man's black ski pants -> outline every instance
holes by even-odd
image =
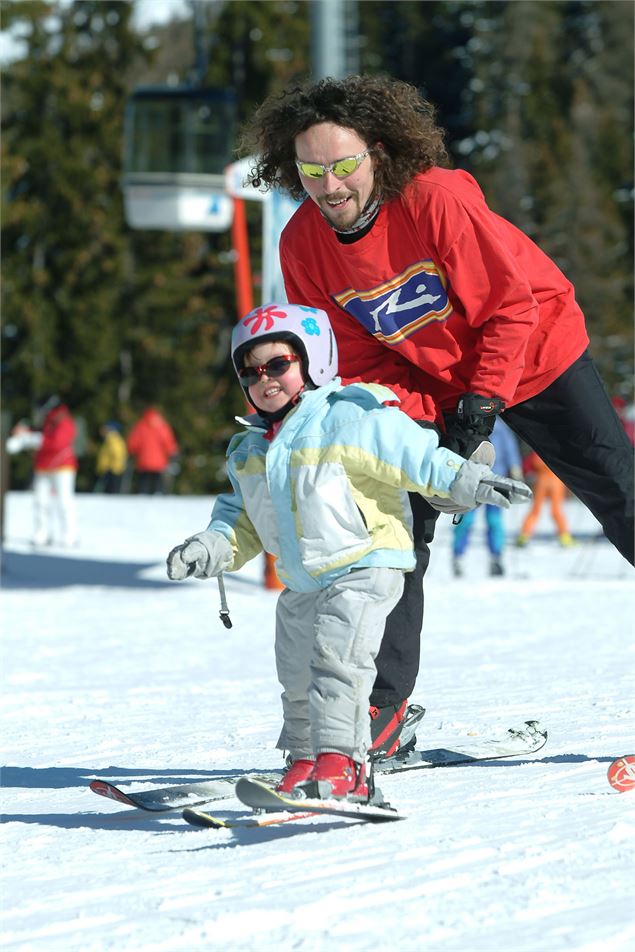
[[[533,449],[578,499],[582,501],[598,520],[606,536],[630,564],[634,563],[634,488],[633,449],[599,374],[589,354],[585,352],[552,384],[539,394],[504,411],[502,416],[516,435]],[[400,703],[412,693],[419,668],[420,640],[423,617],[423,579],[429,563],[430,549],[438,514],[419,494],[411,494],[417,567],[413,572],[407,573],[403,596],[387,620],[380,651],[376,659],[377,675],[370,702],[377,707]]]

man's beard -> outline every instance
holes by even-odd
[[[319,205],[320,211],[330,226],[337,232],[344,235],[356,233],[370,226],[371,222],[377,217],[381,204],[381,198],[376,192],[372,193],[363,209],[360,210],[359,193],[351,192],[350,197],[355,197],[356,201],[350,204],[351,214],[334,221],[330,213],[331,209],[326,204],[326,198]],[[324,210],[325,205],[329,212]]]
[[[343,197],[347,200],[345,210],[339,211],[328,204],[329,199],[334,200],[337,196],[327,196],[321,199],[319,207],[331,226],[337,230],[345,230],[353,226],[357,220],[361,212],[361,208],[359,200],[359,196],[357,192],[351,192]]]

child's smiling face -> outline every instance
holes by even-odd
[[[289,362],[283,374],[277,377],[271,376],[265,371],[256,383],[249,385],[248,390],[251,402],[259,409],[269,413],[273,413],[282,408],[303,389],[304,385],[302,363],[299,359],[293,362]],[[287,341],[264,342],[253,347],[245,357],[244,366],[262,368],[271,360],[276,357],[290,355],[297,356],[292,346]]]

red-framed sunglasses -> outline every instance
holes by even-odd
[[[300,356],[293,354],[286,354],[273,357],[263,365],[255,367],[248,366],[242,367],[238,372],[238,376],[247,388],[257,383],[264,374],[273,379],[281,377],[288,371],[290,364],[300,361]]]

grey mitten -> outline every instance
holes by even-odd
[[[524,482],[497,475],[486,465],[469,460],[462,465],[456,478],[450,489],[450,499],[461,506],[471,509],[480,504],[488,504],[497,506],[505,509],[516,503],[527,502],[532,496],[531,490]]]
[[[475,504],[465,505],[460,505],[451,494],[449,498],[444,498],[436,496],[428,497],[428,501],[433,508],[442,513],[454,515],[462,514],[473,508]],[[492,443],[488,441],[482,441],[474,452],[470,455],[470,461],[482,464],[489,468],[494,465],[496,453]]]
[[[233,561],[233,551],[231,545],[222,533],[212,530],[206,530],[190,537],[170,552],[166,560],[168,577],[173,580],[182,580],[191,576],[198,578],[210,578],[217,576],[229,567]]]

